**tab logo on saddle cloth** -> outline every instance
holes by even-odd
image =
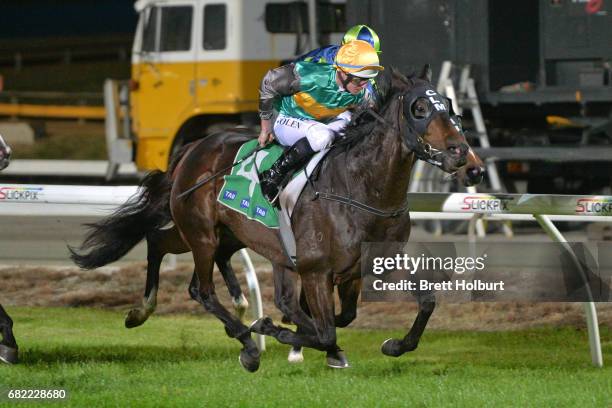
[[[236,198],[238,192],[230,190],[225,190],[223,194],[223,196],[224,198],[232,201]]]

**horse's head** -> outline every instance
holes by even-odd
[[[1,170],[5,168],[9,165],[11,153],[11,148],[6,144],[2,138],[1,134],[0,136],[0,170]]]
[[[460,119],[453,111],[450,99],[438,93],[431,83],[431,70],[427,64],[419,75],[406,78],[394,72],[393,88],[398,88],[397,81],[404,82],[403,88],[399,85],[402,111],[407,130],[404,134],[404,142],[415,153],[418,158],[438,167],[444,171],[458,176],[465,185],[472,185],[477,184],[482,180],[483,170],[482,162],[471,149],[467,142],[462,128]]]

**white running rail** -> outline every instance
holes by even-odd
[[[552,240],[565,244],[566,240],[554,225],[553,220],[594,222],[612,222],[612,196],[581,196],[559,195],[522,194],[433,193],[407,193],[412,219],[471,219],[475,214],[483,218],[537,221]],[[136,186],[111,187],[107,186],[31,185],[0,184],[0,216],[30,215],[95,216],[106,216],[119,205],[124,203],[138,191]],[[603,367],[603,361],[596,310],[593,302],[584,303],[589,336],[589,342],[593,364],[599,367]],[[258,281],[251,260],[244,249],[241,253],[245,266],[254,315],[261,317],[263,313]],[[258,339],[260,347],[264,347],[263,339]]]

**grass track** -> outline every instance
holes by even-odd
[[[0,366],[0,388],[5,395],[8,388],[26,388],[67,389],[70,398],[56,405],[85,407],[120,406],[282,406],[286,407],[315,406],[411,406],[418,407],[459,406],[553,406],[612,407],[612,331],[602,327],[603,354],[608,367],[599,370],[590,365],[586,331],[571,328],[502,332],[448,332],[426,331],[419,349],[398,359],[385,358],[379,351],[380,344],[386,337],[402,335],[400,331],[339,330],[339,343],[345,347],[353,368],[336,372],[325,367],[322,353],[309,350],[305,353],[306,362],[301,365],[289,365],[286,361],[287,348],[270,339],[258,373],[249,374],[238,365],[239,343],[226,337],[220,323],[210,317],[184,316],[153,317],[142,327],[130,330],[123,328],[123,314],[89,309],[41,308],[8,308],[15,321],[15,332],[21,347],[21,364],[17,366]],[[0,405],[15,406],[4,397],[0,397]]]

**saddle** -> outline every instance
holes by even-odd
[[[262,194],[259,182],[259,173],[269,169],[284,151],[283,147],[277,144],[271,144],[256,152],[258,145],[258,140],[250,140],[243,144],[237,153],[233,163],[240,163],[233,167],[230,174],[224,176],[224,183],[217,198],[219,203],[244,215],[249,219],[259,222],[269,228],[278,229],[282,244],[288,258],[295,267],[296,259],[296,246],[295,239],[291,226],[291,218],[296,204],[299,199],[304,187],[315,170],[329,150],[325,150],[315,154],[304,168],[297,171],[289,182],[282,190],[279,196],[280,209],[269,203]]]

